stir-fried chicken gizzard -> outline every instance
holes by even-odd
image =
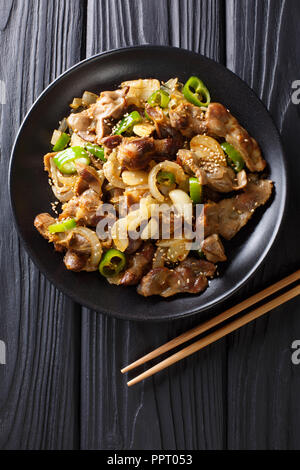
[[[137,286],[137,292],[144,296],[158,295],[167,297],[180,293],[196,294],[206,289],[209,280],[217,274],[217,264],[227,261],[222,239],[229,240],[246,224],[258,207],[264,205],[271,196],[273,183],[259,175],[267,167],[258,144],[222,104],[211,102],[209,91],[198,77],[193,76],[183,85],[175,78],[163,83],[156,79],[140,79],[124,82],[115,91],[103,91],[98,95],[86,91],[81,98],[74,98],[69,116],[63,119],[51,138],[52,149],[44,158],[44,166],[57,201],[53,206],[56,218],[47,213],[38,214],[33,224],[42,236],[54,245],[55,250],[64,253],[64,262],[67,269],[75,271],[97,271],[112,284],[123,286]],[[197,250],[183,237],[176,237],[176,226],[184,224],[180,215],[185,203],[191,208],[193,234],[199,227],[204,235]],[[175,212],[162,213],[158,219],[153,218],[150,209],[154,204],[175,207]],[[163,236],[159,223],[162,218],[170,223],[170,231],[167,238]],[[111,204],[116,213],[102,211],[105,204]],[[130,237],[130,230],[139,230],[139,238]],[[195,204],[202,204],[202,212],[196,216]],[[99,223],[104,223],[105,231],[98,230]],[[59,215],[56,208],[58,202],[62,204]],[[125,229],[125,235],[120,236],[120,228]]]

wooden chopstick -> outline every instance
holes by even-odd
[[[191,329],[166,343],[140,358],[122,369],[121,373],[127,372],[143,364],[148,361],[153,359],[166,352],[214,327],[257,303],[300,279],[300,270],[297,271],[259,292],[206,322]]]
[[[300,285],[298,285],[288,291],[265,304],[253,310],[242,317],[235,320],[203,338],[188,346],[159,363],[128,382],[127,385],[131,386],[160,371],[207,346],[250,322],[282,304],[299,295],[300,293]]]

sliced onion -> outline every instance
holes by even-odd
[[[52,157],[50,160],[50,176],[53,182],[52,190],[55,195],[61,202],[65,202],[71,199],[74,195],[73,191],[73,187],[76,181],[77,176],[63,176],[58,169],[55,164]]]
[[[193,210],[193,204],[191,199],[188,195],[188,194],[183,191],[179,189],[174,190],[170,191],[169,196],[172,202],[178,213],[182,218],[183,216],[184,221],[190,225],[192,224]]]
[[[66,131],[68,127],[67,121],[66,117],[65,119],[64,117],[60,123],[58,130],[61,132],[65,132]]]
[[[155,130],[155,126],[147,122],[143,122],[139,124],[136,124],[133,128],[133,133],[138,136],[141,137],[149,137]]]
[[[116,152],[114,151],[113,151],[108,158],[107,162],[103,164],[103,168],[104,174],[107,180],[111,183],[113,187],[122,188],[123,190],[126,186],[126,185],[123,181],[120,175],[121,173],[121,167],[117,158]]]
[[[62,133],[62,132],[56,129],[53,132],[51,140],[51,145],[55,145],[58,140],[60,137]]]
[[[97,235],[94,231],[86,227],[75,227],[72,231],[70,235],[76,233],[81,236],[85,238],[89,243],[91,251],[90,252],[90,256],[86,265],[83,270],[88,271],[95,271],[98,267],[102,254],[102,249],[101,244]]]
[[[143,185],[148,183],[148,173],[144,171],[140,170],[130,171],[126,170],[122,172],[122,179],[125,184],[129,186],[134,186]]]
[[[141,239],[144,240],[153,239],[157,239],[159,234],[159,224],[156,218],[151,218],[146,226],[143,230],[141,234]]]
[[[85,147],[85,146],[87,142],[80,137],[74,132],[73,132],[71,137],[70,146],[78,146]]]
[[[201,164],[201,168],[211,173],[216,166],[227,166],[226,157],[223,150],[221,146],[217,140],[209,136],[205,135],[196,135],[191,139],[190,144],[190,149],[197,154],[199,160]]]
[[[174,92],[172,91],[176,90],[178,82],[178,78],[174,78],[170,79],[166,82],[163,84],[162,88],[166,87],[169,91]]]
[[[117,249],[123,252],[125,251],[129,244],[127,229],[127,217],[123,217],[125,218],[118,219],[114,224],[112,227],[111,232],[111,236]]]
[[[150,191],[153,197],[159,201],[163,202],[165,198],[163,194],[159,190],[157,186],[157,175],[161,170],[171,172],[174,174],[175,178],[177,184],[181,184],[186,178],[185,174],[181,166],[176,163],[172,161],[166,160],[158,164],[153,167],[149,174],[148,181]]]
[[[158,247],[155,253],[153,260],[153,268],[161,267],[165,267],[164,266],[166,260],[167,252],[167,248],[163,247]]]
[[[188,256],[190,249],[191,243],[187,241],[183,238],[179,239],[161,240],[157,241],[157,245],[161,248],[168,248],[166,255],[168,259],[169,260],[173,262],[182,261]]]
[[[80,98],[74,98],[71,104],[70,105],[71,108],[75,110],[82,106],[82,99]]]
[[[130,103],[135,103],[135,100],[146,101],[150,97],[152,93],[160,88],[160,82],[156,79],[138,79],[136,80],[132,80],[124,82],[121,85],[122,88],[129,87],[129,90],[126,97],[126,101]]]
[[[56,198],[61,202],[68,202],[74,195],[73,190],[71,189],[67,191],[63,191],[59,190],[56,186],[52,186],[52,190]]]
[[[84,106],[88,106],[96,102],[96,100],[100,97],[94,93],[87,91],[85,91],[82,96],[81,101],[82,99],[82,105]]]
[[[131,211],[128,215],[122,218],[117,220],[114,224],[111,231],[111,235],[115,245],[121,252],[125,251],[129,244],[128,232],[132,231],[136,231],[142,222],[149,219],[151,215],[151,205],[156,202],[150,195],[141,199],[140,203],[140,207],[136,210]]]

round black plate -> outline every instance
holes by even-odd
[[[246,282],[262,262],[274,241],[282,220],[286,197],[286,174],[283,151],[278,133],[267,110],[247,85],[235,75],[219,64],[200,55],[182,49],[157,46],[140,46],[107,52],[93,57],[78,64],[56,79],[40,96],[27,115],[18,134],[12,153],[10,171],[10,188],[11,202],[18,231],[31,257],[38,267],[58,288],[78,302],[92,309],[124,319],[145,320],[173,319],[203,311],[228,297]],[[214,101],[219,101],[228,107],[246,128],[258,141],[269,164],[269,176],[275,183],[275,193],[271,203],[257,211],[250,222],[226,247],[229,261],[221,267],[221,276],[211,281],[208,289],[203,294],[192,296],[178,296],[165,300],[159,297],[143,298],[137,294],[135,288],[124,288],[109,285],[98,273],[74,273],[66,270],[61,255],[54,252],[52,245],[47,243],[33,227],[33,220],[38,213],[50,211],[50,202],[55,200],[48,183],[47,175],[43,169],[43,155],[50,150],[49,144],[53,130],[57,127],[59,120],[68,114],[68,105],[75,96],[80,96],[85,89],[97,93],[119,86],[121,82],[130,79],[151,77],[165,80],[176,76],[183,82],[191,75],[198,75],[207,85]]]

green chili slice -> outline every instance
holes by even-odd
[[[133,111],[127,116],[122,119],[118,125],[116,131],[115,129],[114,135],[120,135],[125,132],[125,131],[130,132],[135,124],[137,124],[142,121],[142,118],[138,111]]]
[[[163,184],[169,186],[170,186],[175,183],[175,176],[173,173],[165,171],[160,171],[157,176],[157,181],[159,184]]]
[[[150,106],[152,107],[156,106],[160,106],[161,108],[165,108],[168,106],[170,99],[170,98],[169,94],[165,91],[161,89],[157,90],[149,97],[147,101]]]
[[[58,169],[64,174],[72,174],[76,173],[76,169],[75,160],[79,161],[87,165],[91,164],[90,163],[90,158],[88,154],[84,148],[79,146],[73,146],[75,147],[70,147],[58,153],[53,159],[54,162]]]
[[[198,180],[196,177],[190,177],[189,180],[189,188],[190,196],[193,202],[197,204],[202,202],[202,185]]]
[[[193,104],[200,107],[201,106],[207,107],[210,103],[211,99],[210,94],[207,88],[204,84],[199,78],[195,76],[191,76],[184,85],[183,89],[183,93],[186,99]]]
[[[100,159],[104,162],[108,161],[107,160],[104,155],[104,148],[95,144],[92,144],[90,143],[85,145],[85,149],[89,152],[96,157]]]
[[[63,150],[67,145],[70,142],[71,136],[65,133],[61,133],[60,137],[58,139],[53,147],[53,151],[56,152]]]
[[[52,233],[65,232],[72,229],[76,227],[76,222],[74,218],[69,218],[71,219],[67,219],[61,222],[58,222],[53,224],[48,227],[49,232]]]
[[[99,265],[99,270],[102,275],[106,277],[118,274],[125,268],[126,264],[126,258],[125,254],[120,251],[116,249],[109,249],[104,255]]]
[[[223,142],[221,145],[222,148],[227,155],[229,160],[230,160],[231,165],[234,169],[237,172],[241,171],[244,167],[244,162],[243,158],[239,152],[230,144],[227,142]]]

